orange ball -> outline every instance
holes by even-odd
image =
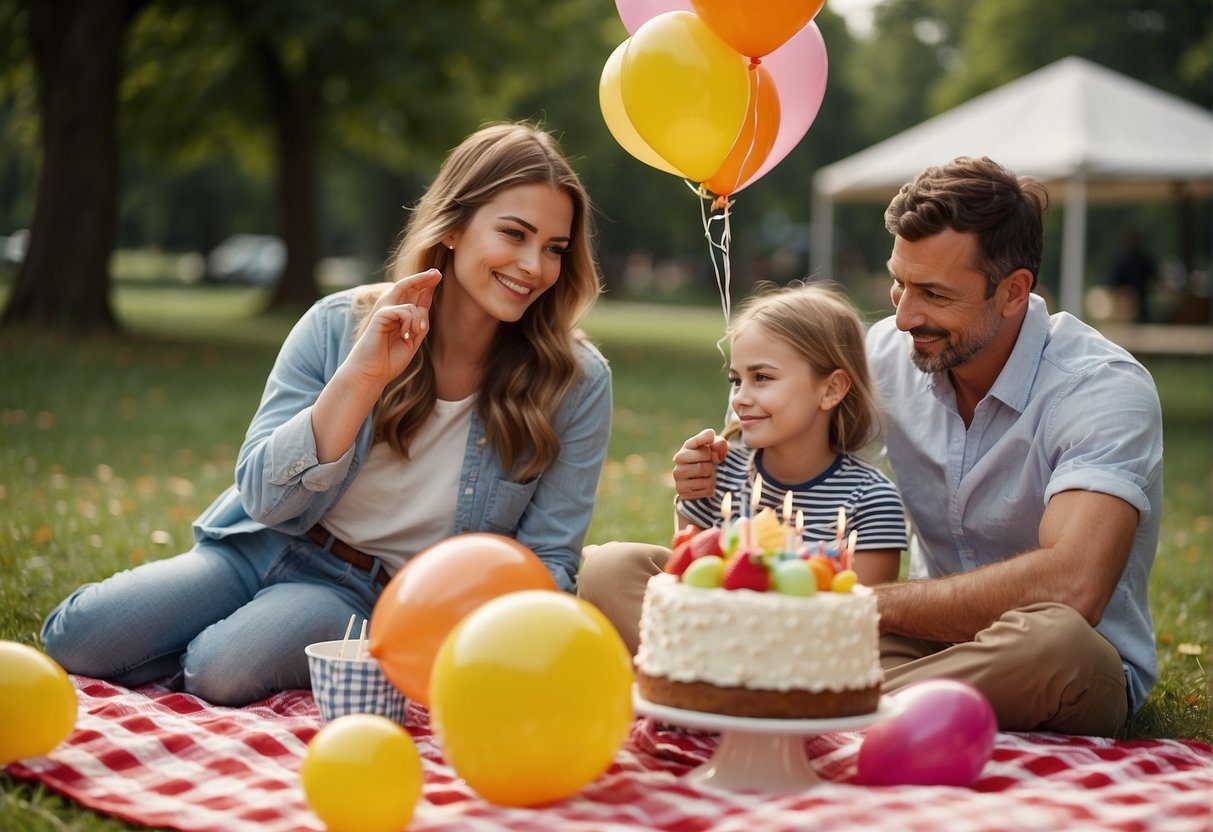
[[[490,599],[509,593],[524,590],[558,590],[553,577],[541,560],[529,548],[506,536],[487,533],[467,533],[448,538],[417,554],[394,575],[377,600],[370,620],[369,651],[379,662],[390,681],[410,699],[428,706],[430,678],[434,658],[445,637],[462,618]]]
[[[813,556],[808,559],[808,564],[814,573],[817,583],[817,587],[819,591],[830,591],[835,572],[833,565],[829,559],[823,556]]]

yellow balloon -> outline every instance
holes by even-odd
[[[307,803],[331,832],[399,832],[409,823],[421,794],[423,771],[419,756],[408,733],[397,724],[383,716],[371,714],[349,714],[327,723],[311,740],[300,767],[300,776]]]
[[[672,11],[649,19],[628,40],[621,67],[621,96],[631,124],[648,146],[691,180],[699,183],[710,179],[724,163],[744,123],[750,96],[747,59],[732,49],[691,11]]]
[[[526,807],[544,804],[571,796],[606,771],[626,738],[632,722],[631,690],[633,679],[631,658],[619,634],[601,612],[585,601],[559,592],[521,591],[493,599],[465,617],[445,639],[435,660],[430,691],[432,721],[447,762],[483,798],[498,805]]]
[[[30,646],[10,641],[0,641],[0,766],[29,757],[43,756],[49,753],[71,733],[76,721],[78,704],[75,690],[64,670],[49,657]]]
[[[682,177],[682,173],[653,150],[636,131],[625,110],[620,87],[622,59],[628,43],[626,39],[617,46],[605,64],[600,78],[599,95],[600,107],[609,131],[622,148],[638,160],[661,171]]]

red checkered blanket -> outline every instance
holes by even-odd
[[[1182,740],[1116,741],[1045,734],[999,733],[994,754],[975,787],[865,787],[852,784],[862,735],[853,731],[826,734],[807,741],[807,752],[823,782],[799,793],[767,794],[701,788],[680,777],[713,755],[715,736],[685,732],[641,717],[608,772],[573,797],[539,809],[502,808],[481,800],[444,761],[423,708],[410,704],[407,727],[423,760],[426,785],[408,830],[593,830],[597,832],[632,830],[838,830],[879,829],[993,832],[997,830],[1209,830],[1213,824],[1213,751],[1204,743]],[[11,764],[6,771],[15,778],[35,780],[95,810],[141,824],[184,830],[279,832],[324,829],[306,804],[297,773],[303,753],[321,723],[309,691],[288,691],[243,709],[216,707],[191,696],[151,686],[132,691],[93,679],[74,677],[81,705],[75,733],[49,756]]]

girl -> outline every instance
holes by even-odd
[[[47,652],[69,671],[135,686],[167,675],[171,685],[220,705],[243,705],[281,689],[309,687],[305,645],[340,635],[352,614],[367,618],[388,577],[413,555],[454,533],[483,530],[512,536],[537,553],[562,589],[571,590],[609,436],[610,372],[600,353],[575,336],[575,325],[599,294],[588,197],[552,136],[526,124],[484,127],[453,150],[411,216],[389,266],[392,283],[347,290],[322,299],[299,321],[283,345],[239,454],[235,483],[195,521],[193,549],[80,588],[50,613],[41,631]]]
[[[854,454],[877,437],[878,424],[864,352],[864,331],[855,310],[840,294],[819,284],[803,284],[749,298],[727,332],[731,345],[729,377],[732,388],[730,426],[720,438],[709,428],[689,439],[674,457],[677,521],[702,529],[721,524],[721,504],[725,493],[732,493],[734,508],[748,506],[757,475],[762,475],[761,505],[781,511],[787,491],[792,493],[792,507],[804,512],[803,541],[811,543],[836,539],[840,506],[845,514],[847,530],[857,532],[855,571],[868,586],[898,578],[901,551],[908,545],[903,505],[895,487],[881,472]],[[666,547],[615,543],[588,548],[580,582],[581,595],[600,607],[614,621],[632,650],[636,648],[640,604],[648,578],[661,569],[670,554]]]

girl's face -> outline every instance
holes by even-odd
[[[501,322],[516,322],[531,304],[556,283],[561,273],[562,259],[570,246],[574,209],[571,196],[550,184],[535,183],[517,186],[503,191],[478,209],[466,227],[448,236],[443,242],[453,247],[453,281],[447,282],[447,297],[462,296],[488,317]]]
[[[729,376],[733,389],[732,408],[739,420],[745,445],[777,453],[790,452],[794,455],[821,452],[823,446],[828,447],[830,409],[837,403],[837,384],[831,384],[831,379],[842,371],[838,370],[826,377],[819,376],[805,359],[783,340],[771,336],[761,326],[750,325],[733,336]]]

